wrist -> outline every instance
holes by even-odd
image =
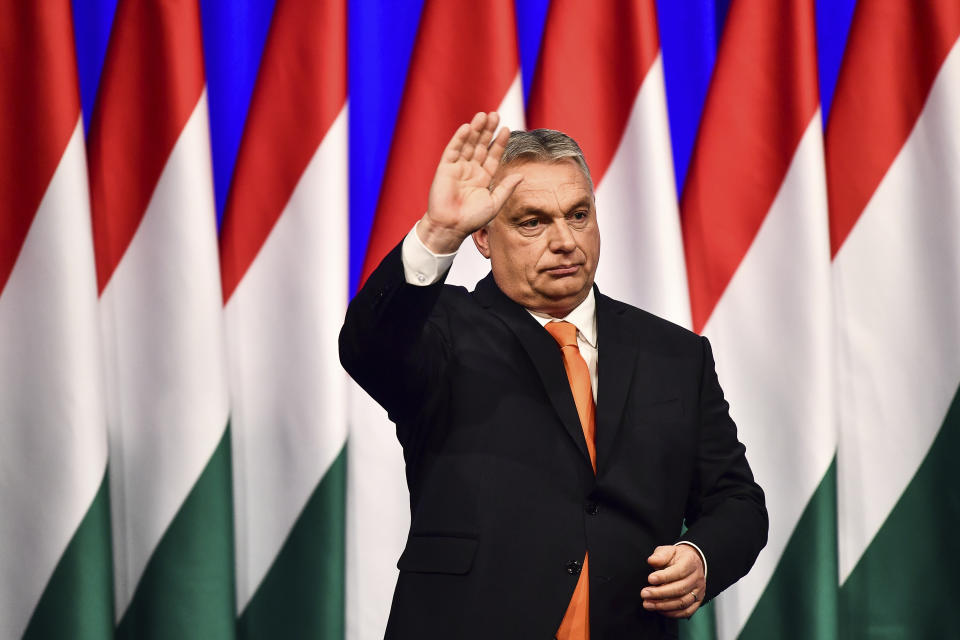
[[[415,227],[417,236],[421,243],[434,254],[449,254],[454,253],[458,250],[466,236],[459,230],[439,225],[433,222],[427,212]]]

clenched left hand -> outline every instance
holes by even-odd
[[[689,618],[701,605],[705,591],[705,580],[703,563],[697,551],[689,544],[657,546],[647,562],[655,569],[647,578],[650,585],[641,591],[644,609],[651,611],[656,611],[667,617],[674,618]]]

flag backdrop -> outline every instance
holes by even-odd
[[[598,284],[603,290],[710,336],[731,410],[771,510],[770,542],[751,573],[681,628],[688,638],[960,637],[950,605],[960,594],[952,572],[960,563],[960,487],[951,473],[960,445],[960,10],[957,0],[632,0],[492,0],[485,2],[334,0],[107,0],[35,3],[0,0],[0,405],[0,637],[298,637],[368,639],[381,637],[409,515],[400,451],[387,418],[338,368],[335,341],[346,303],[364,277],[421,215],[438,153],[456,125],[480,110],[500,109],[506,125],[562,128],[581,140],[594,174],[603,247]],[[486,264],[467,242],[449,278],[467,286],[483,275]]]
[[[119,0],[90,127],[90,195],[100,303],[109,442],[110,491],[117,636],[133,638],[168,638],[192,634],[209,638],[232,637],[235,624],[229,411],[208,115],[199,6],[195,0],[160,3]]]
[[[0,637],[106,637],[113,627],[113,601],[107,461],[107,426],[102,379],[95,269],[84,143],[69,1],[46,3],[3,3],[0,7],[0,46],[5,60],[0,69],[0,244],[0,577]]]
[[[795,637],[828,638],[836,635],[835,479],[828,471],[835,452],[832,370],[828,224],[822,132],[817,86],[814,5],[808,0],[783,0],[776,2],[732,2],[681,201],[681,210],[694,330],[706,334],[713,343],[718,371],[756,478],[766,494],[770,524],[767,546],[750,573],[717,599],[717,629],[720,637],[731,637],[741,631],[744,638]]]
[[[278,0],[263,55],[227,204],[221,236],[221,261],[227,329],[231,399],[238,627],[239,637],[343,637],[344,622],[346,375],[337,365],[336,340],[347,297],[347,167],[346,22],[345,3],[307,0]]]

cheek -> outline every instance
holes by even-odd
[[[502,266],[503,272],[510,275],[512,279],[526,278],[529,271],[531,270],[527,262],[525,250],[523,246],[509,246],[501,248],[498,258],[498,264]]]
[[[551,265],[551,252],[544,248],[538,246],[528,251],[525,268],[530,274],[531,279],[535,277],[545,276],[541,273],[542,269]]]
[[[502,255],[505,264],[508,264],[511,271],[518,274],[535,271],[540,258],[540,253],[535,246],[530,243],[516,242],[509,246],[505,247]]]
[[[582,243],[581,247],[585,254],[589,259],[591,263],[595,264],[597,263],[600,250],[600,235],[596,232],[587,234]]]

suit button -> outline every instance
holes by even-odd
[[[566,570],[568,574],[573,575],[577,575],[581,572],[582,564],[580,561],[570,560],[566,565]]]
[[[598,515],[598,507],[597,503],[593,502],[588,502],[585,506],[585,510],[588,515],[594,516]]]

